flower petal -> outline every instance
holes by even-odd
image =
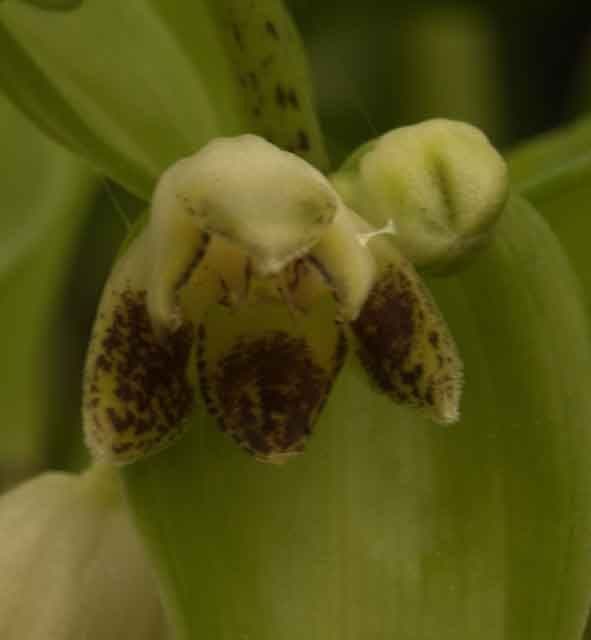
[[[120,260],[108,282],[101,301],[88,353],[84,381],[83,410],[86,441],[95,456],[119,463],[126,463],[162,449],[181,434],[193,404],[193,385],[186,374],[193,340],[193,326],[185,322],[173,330],[157,331],[148,312],[145,283],[148,241],[145,233],[140,233]]]
[[[459,418],[459,403],[462,384],[462,364],[453,339],[442,316],[433,299],[413,267],[397,250],[388,248],[390,261],[384,265],[358,316],[352,324],[353,331],[359,342],[359,355],[373,382],[395,401],[424,409],[433,419],[443,422],[453,422]]]
[[[151,314],[159,326],[172,327],[178,320],[178,293],[205,255],[209,238],[222,238],[237,247],[249,258],[251,267],[259,274],[275,274],[289,263],[308,251],[324,234],[341,206],[338,196],[328,181],[321,173],[299,157],[282,150],[257,136],[245,135],[232,138],[218,138],[196,153],[175,163],[160,177],[152,203],[149,224],[153,260],[148,300]],[[222,258],[217,271],[225,266]]]
[[[326,296],[302,314],[293,312],[281,301],[272,301],[249,305],[240,309],[239,314],[218,305],[210,310],[198,330],[197,364],[202,394],[208,411],[217,418],[219,427],[233,437],[238,444],[264,462],[284,462],[288,457],[302,452],[344,359],[347,346],[342,329],[335,321],[335,304]]]

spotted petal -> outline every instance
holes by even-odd
[[[210,311],[198,331],[197,363],[202,394],[209,412],[217,418],[219,427],[233,437],[238,444],[264,462],[285,462],[288,457],[302,452],[344,359],[346,348],[344,333],[335,320],[335,305],[327,295],[305,313],[295,313],[282,302],[270,301],[251,305],[237,314],[219,305]]]
[[[384,246],[383,260],[380,273],[352,327],[359,344],[359,355],[370,376],[379,389],[388,394],[394,401],[424,409],[432,419],[443,422],[453,422],[459,418],[459,403],[462,384],[462,363],[450,332],[435,302],[412,265],[394,248]]]

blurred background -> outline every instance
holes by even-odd
[[[342,0],[337,4],[315,0],[288,0],[308,48],[321,118],[335,166],[357,145],[389,129],[432,117],[448,117],[467,121],[482,128],[498,147],[507,150],[525,139],[558,126],[591,108],[591,4],[575,0],[522,1],[486,0],[468,3],[432,2],[356,2]],[[59,245],[51,245],[54,257],[38,254],[30,259],[38,261],[0,275],[0,344],[4,360],[0,397],[4,433],[0,443],[0,490],[42,468],[80,469],[87,461],[81,437],[79,401],[84,352],[101,288],[128,225],[143,205],[111,183],[106,184],[75,229],[66,254]],[[44,276],[57,255],[60,263],[51,297],[45,294]],[[25,309],[18,324],[12,309]]]
[[[536,2],[532,1],[484,0],[473,2],[420,1],[414,2],[344,1],[334,5],[313,0],[288,0],[289,5],[307,44],[314,73],[320,110],[336,161],[351,148],[378,132],[431,117],[442,116],[464,120],[481,127],[497,146],[505,148],[522,139],[556,126],[585,108],[591,98],[591,4],[575,0]]]

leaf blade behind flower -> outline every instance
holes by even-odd
[[[524,202],[514,202],[490,247],[463,274],[435,283],[434,293],[464,358],[466,384],[460,423],[444,430],[371,390],[360,367],[349,359],[303,456],[279,469],[260,466],[233,448],[205,415],[198,413],[183,442],[160,455],[124,471],[131,506],[160,574],[169,603],[190,638],[199,635],[317,640],[374,637],[505,640],[579,640],[587,610],[591,571],[586,550],[591,528],[589,447],[591,410],[584,373],[591,367],[591,342],[577,280],[548,226]]]
[[[42,464],[46,422],[49,350],[46,345],[52,320],[55,301],[62,291],[75,244],[85,217],[80,213],[87,211],[98,185],[94,176],[88,168],[40,134],[4,97],[0,95],[0,132],[3,148],[0,164],[2,179],[2,199],[0,221],[0,342],[4,371],[0,388],[0,415],[3,424],[0,435],[0,463],[16,470]]]

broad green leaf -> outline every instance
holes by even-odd
[[[517,186],[534,202],[561,242],[581,281],[583,297],[587,305],[587,320],[591,313],[591,272],[587,239],[591,231],[591,135],[591,120],[587,119],[576,124],[540,137],[517,148],[509,156],[510,171],[518,178]],[[591,639],[591,618],[588,618],[584,639]]]
[[[188,5],[183,19],[194,27],[193,37],[208,54],[202,57],[202,68],[195,68],[191,55],[175,36],[172,26],[160,18],[149,1],[129,3],[108,0],[101,2],[88,2],[75,12],[49,14],[23,4],[8,4],[0,7],[0,83],[14,101],[48,132],[77,152],[90,156],[97,165],[134,192],[147,197],[154,179],[168,164],[222,132],[234,133],[240,130],[243,121],[235,108],[236,92],[231,74],[210,16],[202,2]]]
[[[85,212],[93,197],[96,181],[89,169],[43,136],[0,95],[0,138],[3,144],[0,159],[1,212],[0,219],[0,345],[3,371],[0,387],[0,464],[17,469],[41,463],[46,403],[47,373],[46,360],[48,356],[47,334],[72,255],[72,247],[78,237]]]
[[[507,155],[513,188],[537,206],[577,189],[585,182],[591,171],[591,118],[585,118],[566,127],[548,132],[517,147]]]
[[[591,271],[588,240],[591,233],[591,119],[587,118],[561,130],[549,133],[514,150],[509,156],[509,166],[516,188],[536,206],[559,238],[583,285],[590,312],[591,308]]]
[[[68,10],[73,9],[80,6],[84,0],[22,0],[28,3],[36,6],[42,9],[49,10]]]
[[[465,390],[460,423],[443,429],[373,393],[359,365],[350,357],[304,455],[282,467],[261,465],[237,449],[200,410],[188,435],[177,445],[155,457],[129,467],[124,471],[130,502],[164,586],[165,600],[183,633],[180,638],[266,638],[326,640],[395,638],[399,640],[478,638],[482,640],[580,640],[591,593],[591,559],[587,553],[591,530],[590,400],[588,390],[591,344],[577,280],[553,235],[533,209],[520,200],[512,202],[491,245],[463,274],[433,283],[435,295],[456,338],[465,363]]]
[[[237,3],[233,1],[170,3],[164,0],[139,0],[135,2],[106,1],[85,3],[76,11],[48,13],[22,3],[0,4],[0,88],[45,131],[76,152],[90,158],[93,163],[138,196],[149,198],[155,179],[176,159],[189,155],[213,137],[251,130],[296,143],[311,145],[319,164],[323,157],[322,144],[311,101],[303,54],[297,47],[297,36],[280,2],[271,0],[260,5]],[[289,50],[271,33],[265,31],[269,15],[274,15],[290,44]],[[268,104],[281,89],[282,105]],[[296,87],[299,93],[292,98],[290,87]],[[246,41],[252,50],[240,51]],[[278,55],[284,49],[293,56]]]

